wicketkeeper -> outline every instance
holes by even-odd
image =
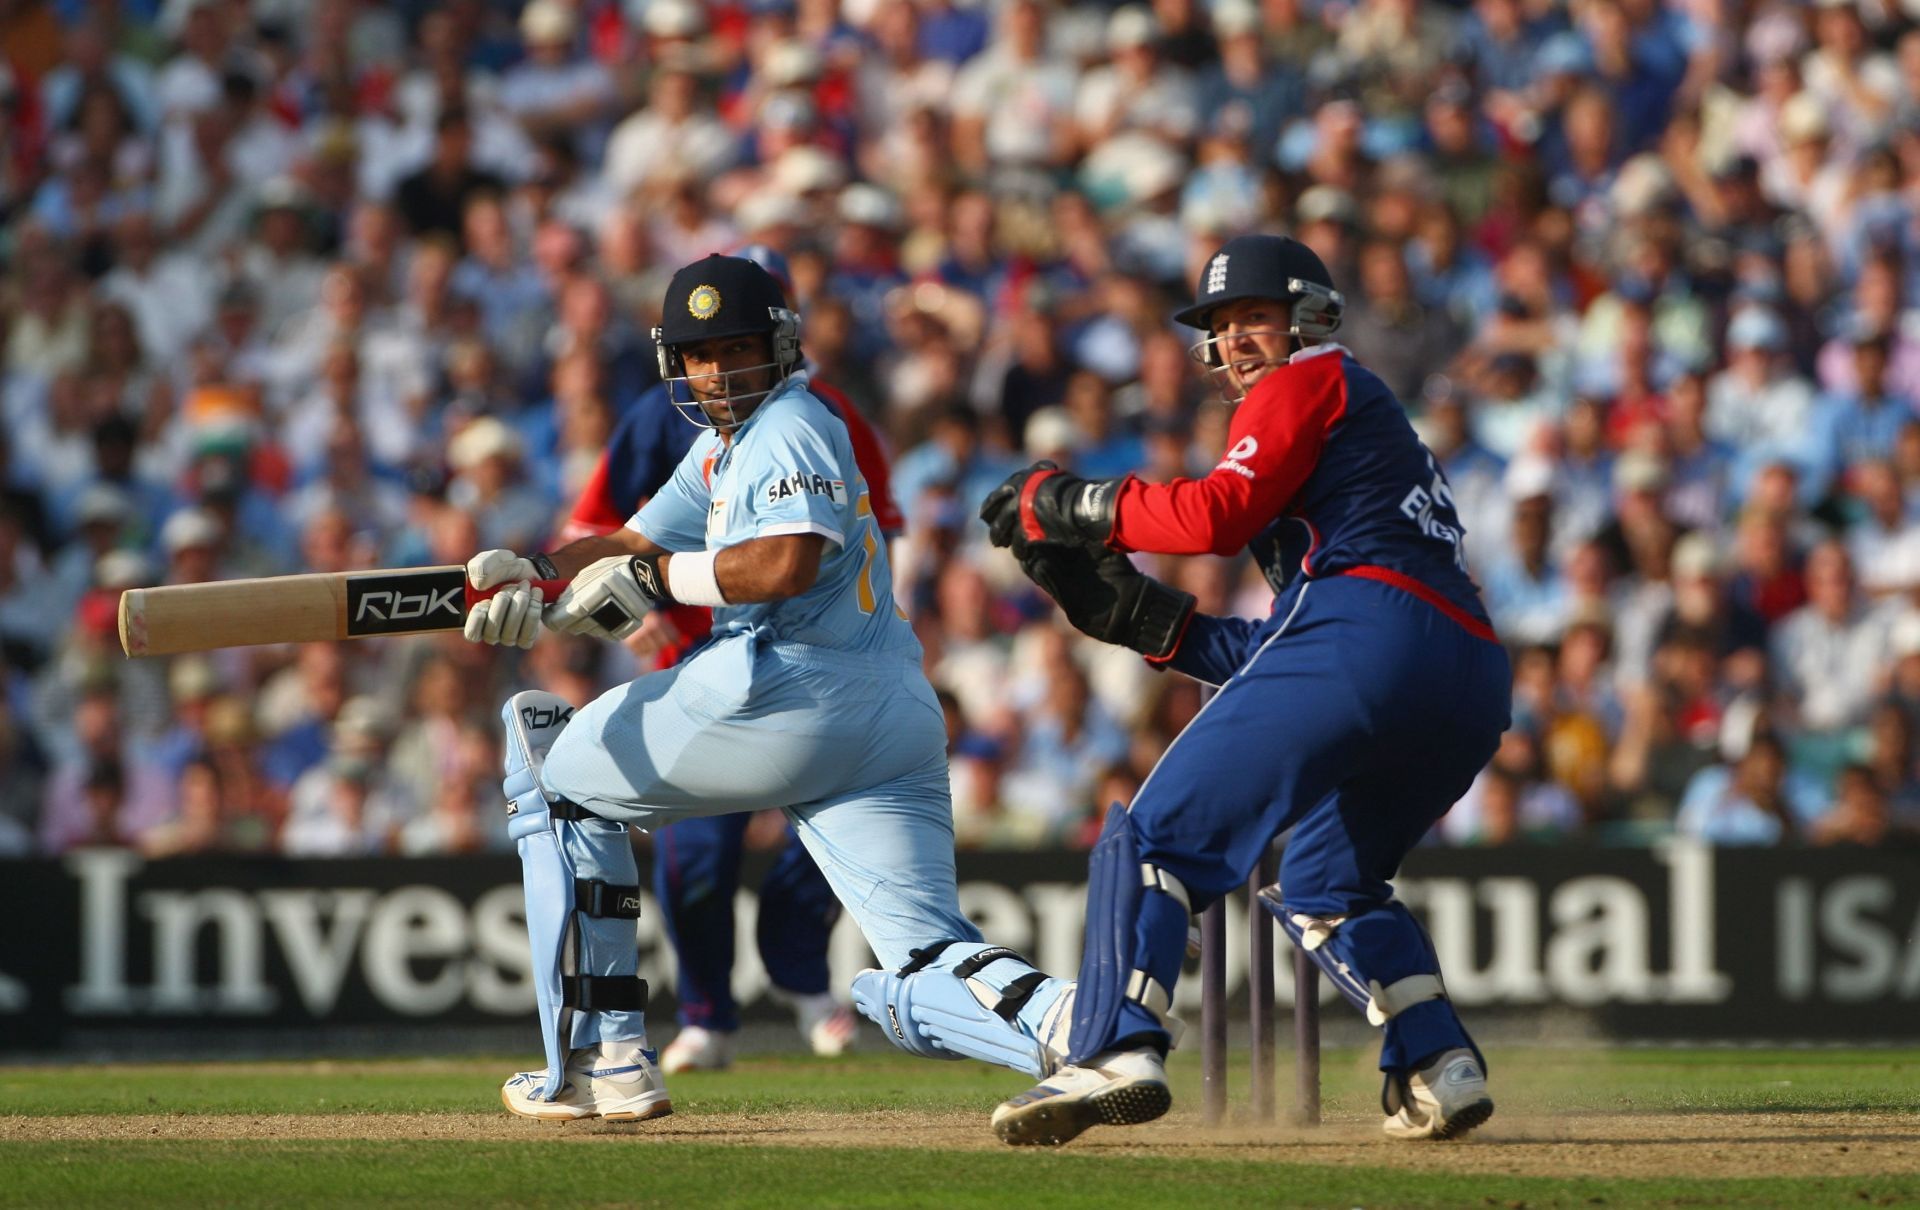
[[[1166,1016],[1194,914],[1243,883],[1273,838],[1291,826],[1278,885],[1261,896],[1291,936],[1383,1034],[1385,1131],[1398,1138],[1454,1138],[1492,1114],[1483,1062],[1450,1003],[1430,939],[1388,885],[1402,859],[1489,760],[1509,719],[1510,667],[1466,570],[1460,523],[1445,478],[1383,383],[1331,340],[1344,303],[1318,256],[1294,239],[1252,234],[1231,240],[1208,261],[1180,322],[1210,333],[1193,350],[1235,410],[1226,457],[1205,477],[1157,485],[1130,478],[1090,482],[1044,463],[1018,473],[987,498],[981,517],[1080,630],[1219,688],[1163,756],[1130,807],[1112,808],[1091,858],[1086,940],[1065,1067],[993,1113],[994,1128],[1007,1143],[1064,1143],[1094,1124],[1139,1124],[1168,1109]],[[1193,598],[1138,574],[1125,551],[1228,555],[1250,550],[1277,595],[1265,622],[1195,614]]]

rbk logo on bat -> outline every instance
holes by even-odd
[[[462,569],[443,571],[357,576],[347,581],[347,632],[350,637],[458,628],[465,618],[465,578]]]

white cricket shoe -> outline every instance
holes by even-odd
[[[1495,1105],[1488,1093],[1484,1067],[1471,1049],[1457,1048],[1442,1053],[1424,1067],[1400,1077],[1389,1075],[1383,1090],[1384,1130],[1389,1137],[1404,1139],[1457,1139],[1492,1117]]]
[[[730,1066],[733,1055],[734,1035],[730,1032],[719,1032],[692,1025],[683,1027],[662,1054],[661,1067],[668,1075],[682,1072],[722,1070]]]
[[[549,1100],[542,1095],[547,1075],[545,1070],[518,1073],[504,1084],[501,1095],[506,1108],[517,1115],[543,1120],[560,1121],[598,1117],[608,1121],[646,1121],[672,1114],[671,1101],[653,1053],[643,1038],[574,1049],[570,1054],[559,1094]]]
[[[1151,1049],[1105,1051],[1083,1065],[1062,1067],[1039,1085],[1000,1104],[990,1121],[1000,1140],[1013,1145],[1061,1145],[1096,1125],[1135,1125],[1153,1120],[1167,1113],[1172,1100],[1161,1055]]]
[[[798,1030],[816,1056],[840,1057],[852,1048],[858,1032],[857,1018],[849,1006],[837,1002],[830,993],[793,997],[793,1004]]]

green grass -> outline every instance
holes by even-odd
[[[1489,1055],[1501,1106],[1532,1112],[1645,1110],[1696,1113],[1880,1111],[1920,1113],[1920,1050],[1627,1050],[1508,1048]],[[0,1115],[87,1115],[129,1113],[295,1114],[481,1112],[497,1108],[498,1077],[533,1060],[521,1055],[495,1058],[253,1064],[113,1065],[107,1078],[94,1078],[67,1067],[0,1067]],[[685,1111],[769,1113],[800,1109],[839,1111],[988,1109],[1021,1086],[1021,1077],[976,1063],[936,1063],[875,1051],[844,1062],[796,1057],[755,1057],[727,1073],[696,1073],[674,1077],[675,1103]],[[1324,1100],[1329,1113],[1365,1113],[1376,1102],[1379,1082],[1371,1053],[1334,1048],[1323,1057]],[[1175,1062],[1175,1093],[1184,1101],[1199,1097],[1196,1063]],[[1230,1070],[1230,1092],[1245,1097],[1247,1066],[1240,1060]],[[1283,1103],[1293,1078],[1283,1056],[1279,1082]]]
[[[1411,1173],[1400,1170],[1209,1160],[1170,1160],[1083,1152],[965,1152],[741,1148],[697,1143],[644,1149],[356,1141],[332,1143],[97,1143],[62,1147],[46,1144],[0,1146],[6,1176],[0,1206],[68,1206],[128,1202],[156,1206],[318,1206],[403,1200],[411,1206],[634,1204],[693,1210],[774,1206],[895,1207],[1118,1207],[1217,1210],[1231,1206],[1565,1206],[1659,1204],[1774,1206],[1852,1205],[1911,1200],[1920,1188],[1912,1179],[1624,1180]]]
[[[1449,1171],[1278,1161],[1285,1148],[1243,1146],[945,1150],[911,1143],[858,1147],[745,1145],[747,1138],[630,1139],[622,1133],[529,1126],[525,1138],[154,1140],[23,1137],[26,1118],[120,1118],[132,1114],[497,1114],[497,1085],[513,1059],[0,1069],[0,1206],[298,1206],[382,1203],[426,1206],[634,1204],[652,1207],[1099,1207],[1375,1206],[1868,1205],[1920,1201],[1920,1177],[1893,1174],[1853,1177],[1821,1174],[1721,1179],[1680,1175],[1563,1178],[1512,1174],[1501,1146],[1480,1146]],[[1652,1112],[1706,1117],[1695,1143],[1764,1146],[1772,1156],[1795,1147],[1791,1123],[1746,1121],[1756,1114],[1912,1114],[1906,1146],[1920,1149],[1920,1051],[1570,1050],[1508,1048],[1491,1055],[1503,1119],[1542,1121],[1575,1112],[1599,1149],[1631,1145],[1631,1134],[1608,1124]],[[757,1057],[726,1073],[675,1077],[676,1123],[708,1115],[772,1115],[793,1111],[982,1114],[1022,1081],[979,1064],[939,1064],[871,1051],[848,1063]],[[1324,1059],[1327,1113],[1349,1128],[1371,1116],[1378,1083],[1366,1054],[1334,1049]],[[1176,1064],[1176,1093],[1187,1107],[1198,1098],[1193,1062]],[[1885,1149],[1889,1125],[1882,1115],[1861,1138]],[[1246,1095],[1244,1063],[1233,1068],[1235,1099]],[[1283,1104],[1291,1076],[1281,1070]]]

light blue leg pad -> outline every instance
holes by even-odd
[[[1042,1078],[1056,1069],[1065,1050],[1065,1034],[1071,1021],[1072,982],[1046,976],[1013,951],[979,942],[951,941],[913,951],[915,957],[899,971],[868,970],[854,979],[853,997],[856,1008],[881,1027],[896,1045],[912,1054],[941,1059],[974,1058]]]
[[[644,1037],[645,984],[639,978],[635,923],[641,910],[638,872],[623,824],[595,817],[574,804],[548,794],[540,785],[541,763],[573,713],[569,703],[554,694],[530,690],[513,696],[502,710],[506,734],[503,787],[508,800],[508,830],[521,857],[534,982],[548,1067],[543,1097],[558,1095],[572,1048]]]

